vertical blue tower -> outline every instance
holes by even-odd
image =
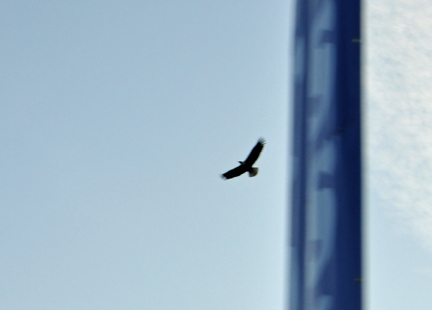
[[[289,310],[362,310],[362,207],[361,120],[361,69],[360,0],[297,0],[297,17],[295,34],[294,111],[293,182],[291,208],[291,244],[290,301]]]

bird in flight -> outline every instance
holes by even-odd
[[[258,173],[258,168],[251,166],[255,163],[259,156],[265,144],[265,140],[262,138],[260,138],[257,143],[251,151],[249,155],[244,162],[240,161],[239,160],[240,165],[237,167],[227,172],[222,175],[222,179],[230,179],[239,176],[244,173],[247,172],[249,173],[249,177],[253,177],[257,175]]]

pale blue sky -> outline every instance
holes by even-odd
[[[224,309],[281,310],[286,305],[288,209],[290,176],[292,35],[294,20],[292,1],[187,1],[37,1],[5,1],[0,4],[0,126],[1,212],[0,308],[5,310],[28,309],[138,309],[159,310]],[[387,198],[394,188],[380,182],[382,176],[397,174],[390,164],[386,171],[377,169],[386,153],[378,153],[371,135],[390,141],[394,135],[383,135],[376,118],[389,114],[389,109],[373,110],[370,106],[383,101],[372,95],[383,91],[368,87],[367,170],[367,253],[368,309],[431,310],[432,264],[425,236],[408,231],[391,209],[393,200]],[[224,182],[218,176],[245,158],[259,137],[265,137],[267,144],[258,162],[259,175],[252,179],[245,176]],[[367,60],[380,70],[388,58],[374,58],[374,49],[386,52],[375,35]]]
[[[364,3],[364,31],[366,38],[364,48],[364,73],[365,167],[367,230],[367,250],[366,261],[369,281],[368,294],[370,309],[418,309],[425,310],[432,309],[432,182],[432,77],[430,69],[432,65],[432,8],[428,0],[371,0]]]
[[[0,263],[0,309],[173,309],[282,309],[284,301],[288,140],[288,66],[291,7],[287,1],[210,2],[200,1],[76,1],[72,2],[44,1],[2,2],[0,8],[1,48],[0,118],[2,187],[1,192],[2,217],[0,225],[2,256]],[[261,135],[268,143],[257,165],[261,168],[258,178],[244,177],[224,182],[219,176],[245,158]]]

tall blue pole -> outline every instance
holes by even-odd
[[[362,310],[362,200],[361,123],[361,69],[360,0],[298,0],[295,37],[294,110],[293,182],[291,208],[291,240],[290,301],[289,306],[290,310]]]

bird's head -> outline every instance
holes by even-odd
[[[242,165],[245,163],[242,161],[237,161]]]

